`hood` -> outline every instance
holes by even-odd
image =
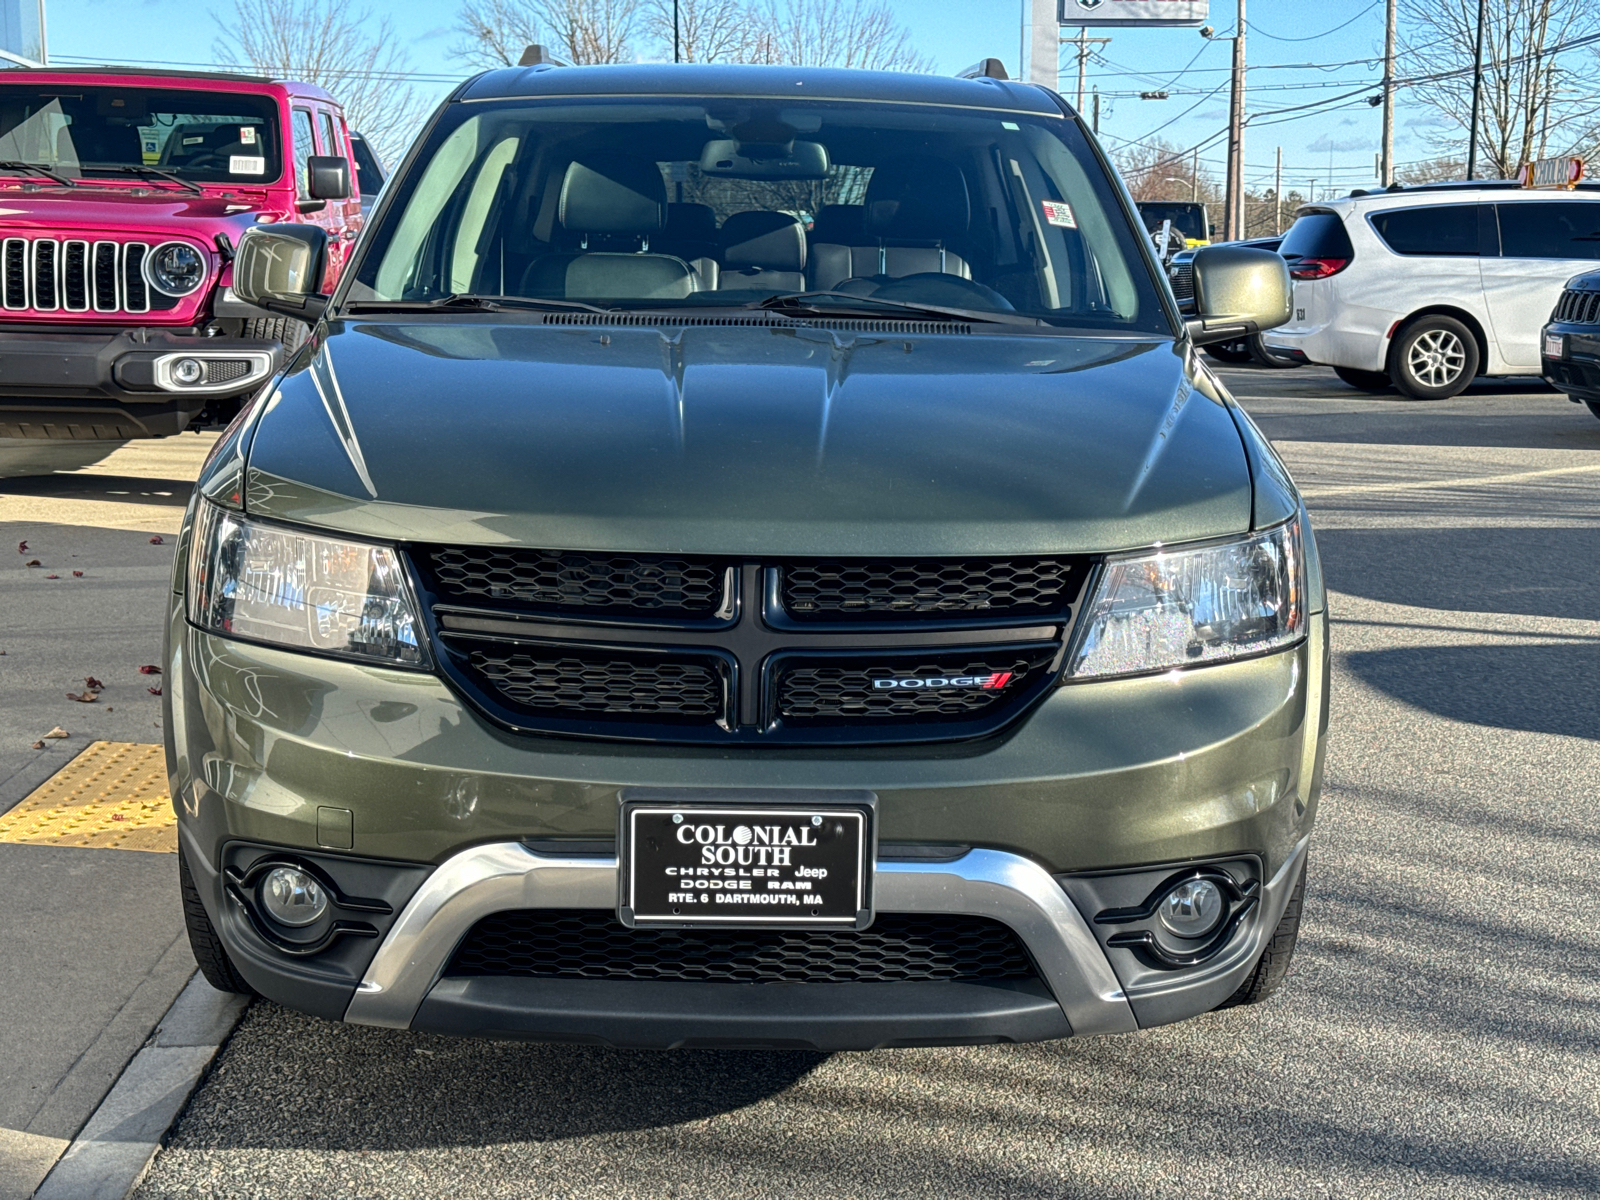
[[[239,233],[255,223],[255,214],[266,205],[265,192],[227,188],[228,195],[209,192],[198,194],[156,181],[137,187],[116,185],[101,187],[88,182],[69,189],[47,184],[34,191],[18,187],[0,188],[0,231],[11,233],[34,231],[60,236],[64,233],[102,232],[129,238],[182,233],[206,242],[222,231],[236,239]]]
[[[1235,533],[1251,526],[1251,479],[1240,437],[1224,404],[1196,390],[1172,342],[1072,337],[839,333],[791,327],[573,328],[454,316],[413,320],[335,323],[308,365],[285,378],[259,418],[249,453],[245,506],[252,513],[387,539],[511,544],[560,549],[747,554],[941,555],[1105,551]]]

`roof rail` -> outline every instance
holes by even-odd
[[[978,62],[958,73],[957,78],[966,79],[979,79],[984,78],[1002,80],[1010,80],[1000,58],[983,58]]]
[[[552,56],[542,44],[528,44],[516,64],[520,67],[543,67],[572,66],[571,62]]]

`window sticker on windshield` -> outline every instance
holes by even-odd
[[[265,161],[263,157],[240,156],[229,156],[229,173],[236,174],[265,175]]]
[[[191,145],[203,144],[205,140],[204,136],[183,137],[182,144],[186,146]]]
[[[240,126],[240,137],[241,143],[249,145],[255,145],[257,138],[255,126],[247,125]]]
[[[1059,227],[1068,228],[1077,228],[1077,223],[1071,205],[1064,201],[1042,200],[1042,207],[1048,224]]]

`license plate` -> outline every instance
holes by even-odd
[[[618,915],[625,925],[730,925],[864,928],[870,920],[871,806],[707,806],[640,803],[623,807],[620,852],[623,876]]]
[[[1564,336],[1557,334],[1544,334],[1544,357],[1559,359],[1563,357],[1564,347]]]

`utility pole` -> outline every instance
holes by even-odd
[[[1468,180],[1475,179],[1478,128],[1482,78],[1483,51],[1485,16],[1485,0],[1478,0],[1477,26],[1472,95],[1469,126],[1469,140],[1466,175]]]
[[[673,0],[673,41],[674,63],[681,63],[680,13],[680,0]]]
[[[1238,240],[1244,237],[1244,209],[1243,158],[1246,57],[1246,0],[1237,0],[1237,23],[1233,44],[1232,79],[1230,105],[1226,181],[1224,240]]]
[[[1198,182],[1199,152],[1198,148],[1194,151],[1191,174],[1191,203],[1198,202]],[[1206,239],[1209,240],[1209,228],[1206,232]]]
[[[1394,183],[1394,74],[1397,0],[1387,0],[1382,114],[1382,164],[1380,178],[1381,185],[1386,188]]]
[[[1100,124],[1100,94],[1097,87],[1093,91],[1092,102],[1092,128],[1095,135],[1098,136]]]
[[[1274,190],[1274,234],[1279,235],[1282,231],[1281,225],[1282,193],[1282,149],[1281,145],[1277,147]]]
[[[1087,27],[1080,26],[1075,42],[1077,58],[1077,74],[1076,109],[1080,114],[1084,111],[1086,80],[1086,68],[1091,46],[1108,45],[1111,38],[1088,38]]]

